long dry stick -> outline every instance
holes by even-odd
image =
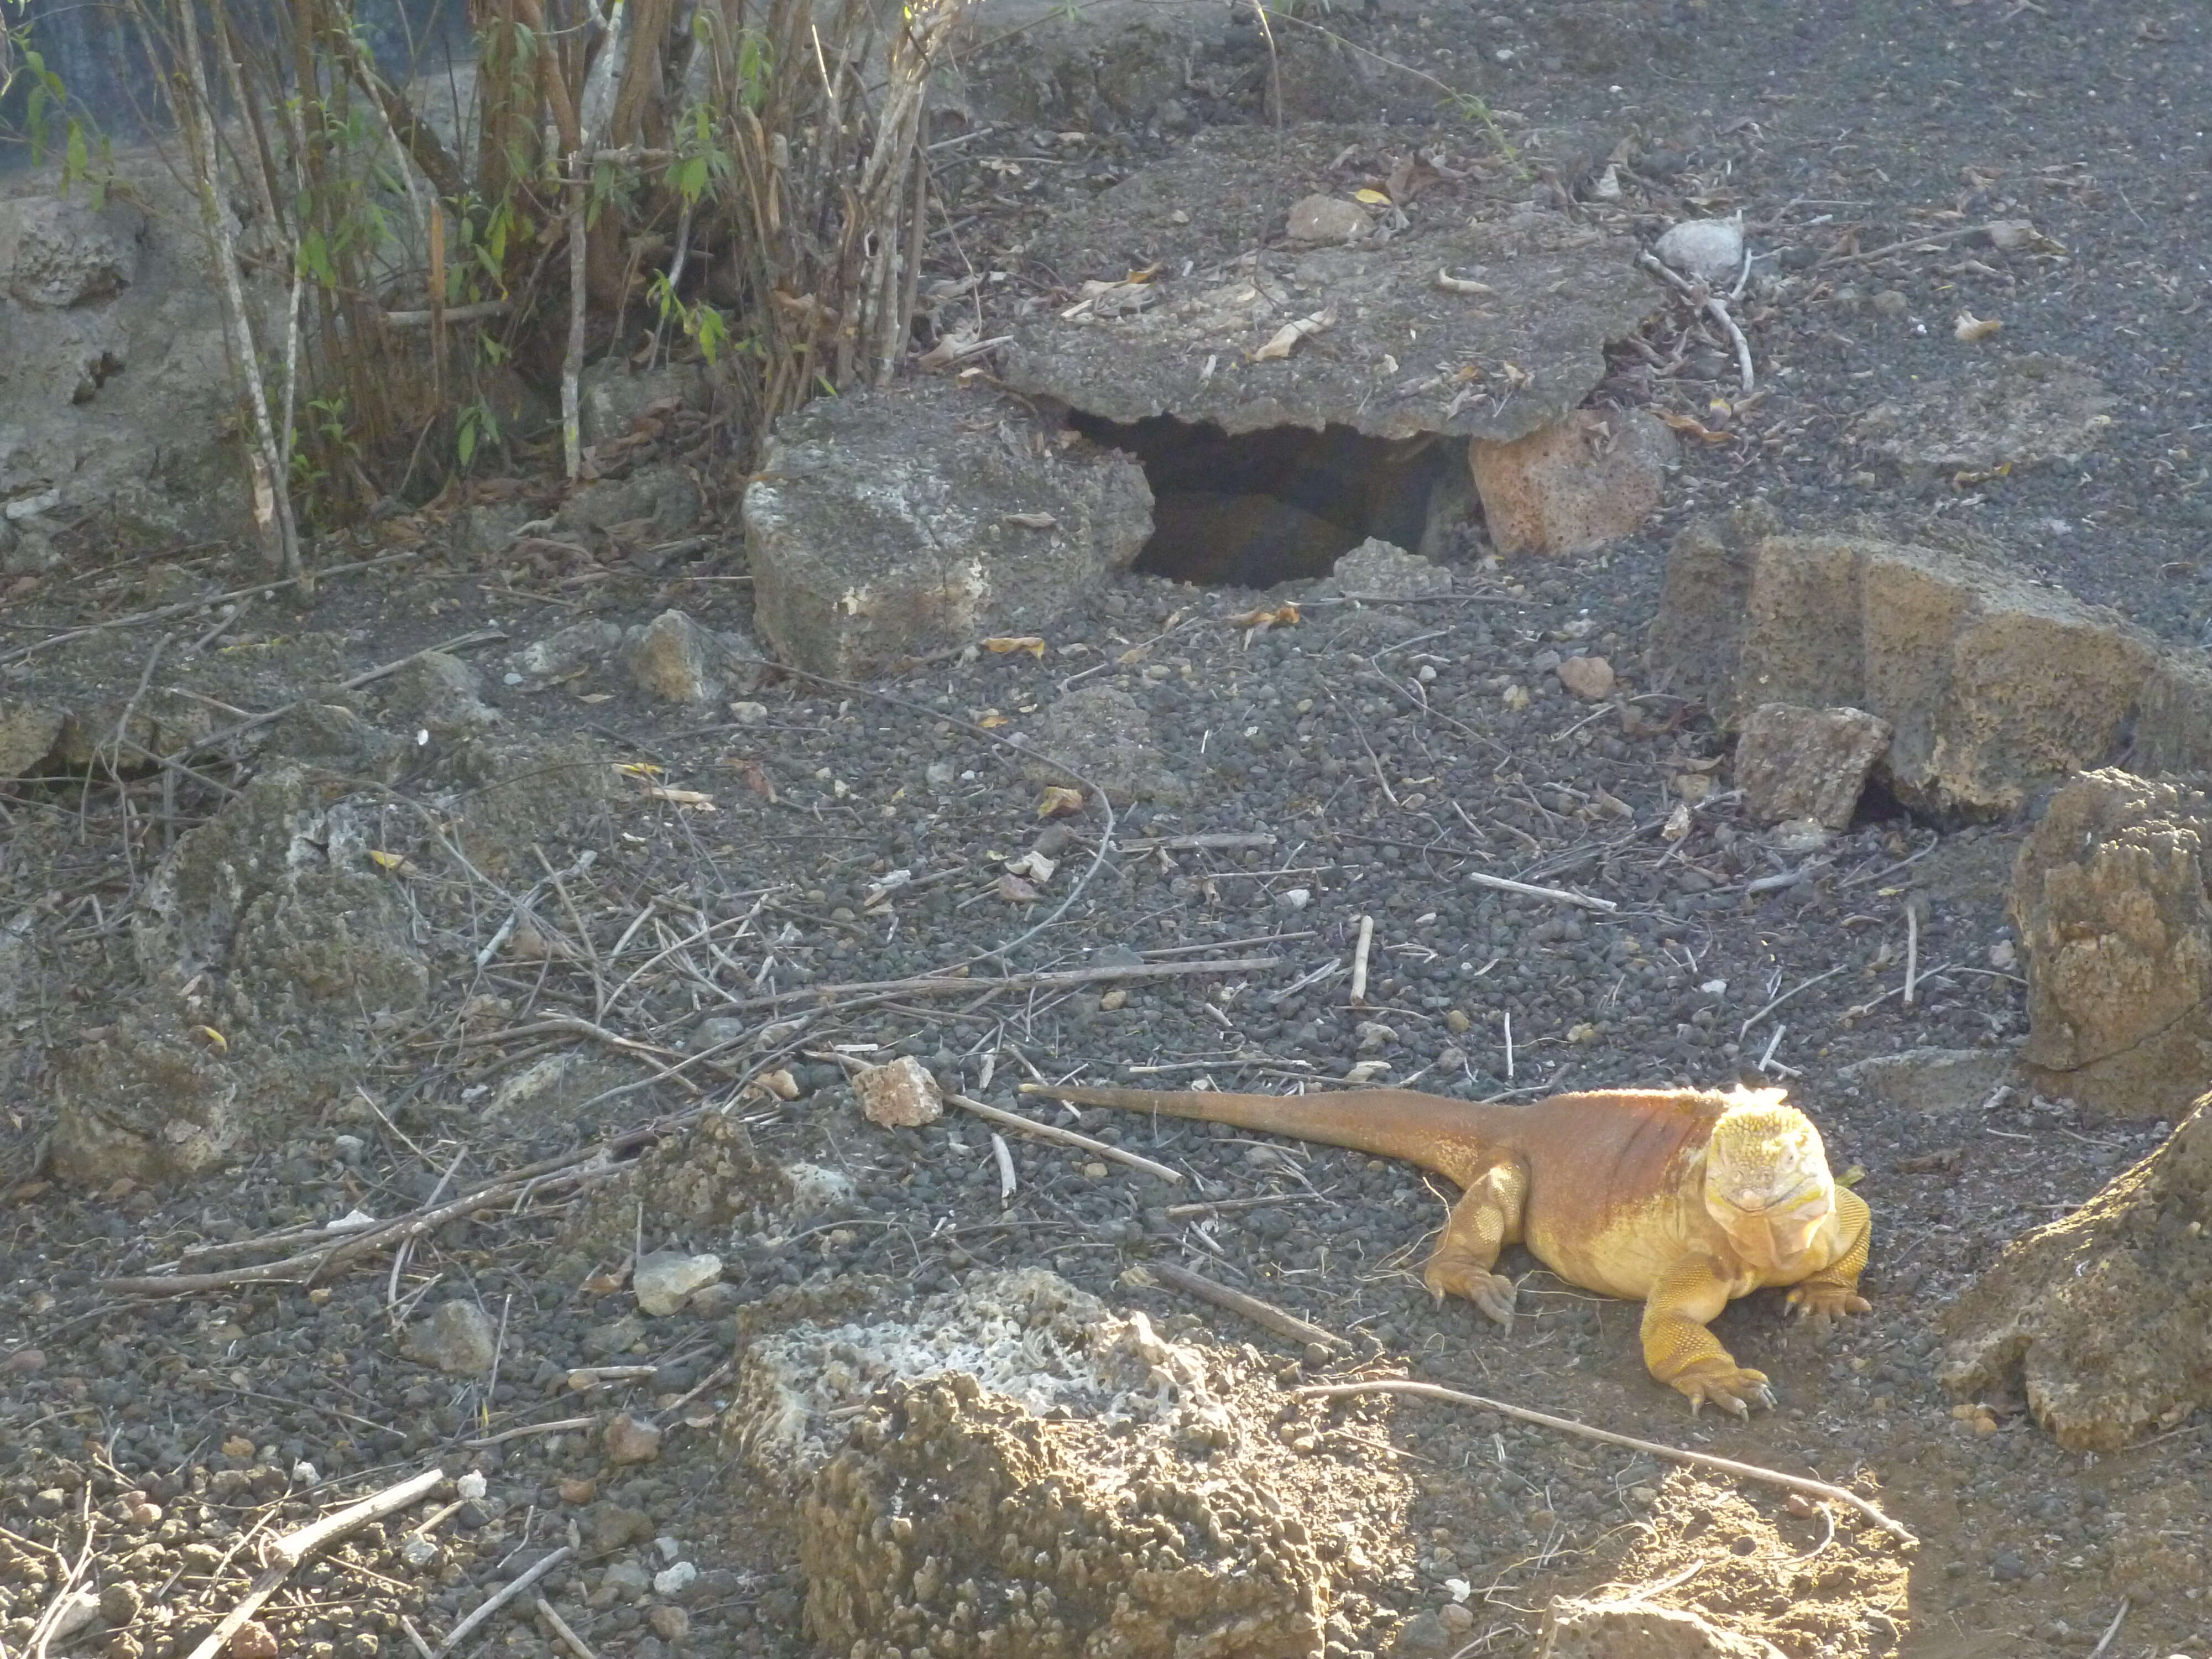
[[[1146,1264],[1145,1270],[1164,1285],[1188,1293],[1244,1317],[1291,1340],[1337,1350],[1347,1346],[1343,1339],[1323,1328],[1310,1323],[1269,1303],[1221,1284],[1200,1273],[1175,1263],[1156,1261]]]
[[[1170,1182],[1181,1182],[1185,1178],[1181,1171],[1113,1146],[1059,1126],[1036,1121],[957,1093],[945,1097],[970,1113],[1026,1134],[1074,1146],[1124,1164]]]
[[[1433,1384],[1400,1379],[1379,1379],[1353,1383],[1303,1387],[1291,1391],[1299,1397],[1338,1398],[1380,1393],[1395,1393],[1490,1411],[1565,1433],[1773,1486],[1848,1505],[1909,1548],[1917,1547],[1917,1537],[1870,1502],[1841,1486],[1723,1457],[1626,1436],[1570,1419]]]
[[[433,1466],[367,1498],[275,1540],[266,1549],[267,1567],[244,1596],[191,1651],[189,1659],[214,1659],[308,1554],[358,1527],[391,1514],[419,1499],[445,1478],[441,1468]]]
[[[1093,983],[1142,980],[1212,973],[1258,973],[1281,966],[1282,957],[1268,957],[1209,961],[1146,963],[990,976],[920,975],[907,979],[804,988],[744,999],[730,1005],[740,1010],[767,1009],[807,999],[830,1000],[854,995],[939,996],[1002,989],[1066,988]]]

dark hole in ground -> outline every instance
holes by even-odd
[[[1453,516],[1472,511],[1462,441],[1428,433],[1403,440],[1377,439],[1346,426],[1269,428],[1231,435],[1212,423],[1191,423],[1164,415],[1124,424],[1077,411],[1070,422],[1088,439],[1133,453],[1143,464],[1155,498],[1153,534],[1136,562],[1136,570],[1201,585],[1258,586],[1328,574],[1341,555],[1372,537],[1433,556]]]
[[[1878,769],[1867,777],[1850,825],[1851,832],[1881,825],[1906,825],[1935,821],[1929,814],[1914,812],[1898,799],[1886,777]]]

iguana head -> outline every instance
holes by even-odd
[[[1784,1091],[1737,1090],[1714,1125],[1707,1147],[1704,1200],[1708,1212],[1735,1243],[1747,1264],[1765,1271],[1788,1271],[1806,1255],[1819,1229],[1834,1210],[1835,1189],[1821,1138],[1804,1114],[1784,1103]]]

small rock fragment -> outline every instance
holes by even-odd
[[[641,689],[670,702],[701,702],[718,696],[724,688],[724,677],[734,673],[750,690],[766,673],[766,665],[748,640],[707,628],[680,610],[668,610],[631,635],[623,653],[630,677]]]
[[[496,1325],[482,1308],[472,1302],[456,1300],[441,1304],[429,1319],[410,1328],[401,1346],[406,1357],[453,1375],[483,1376],[490,1372],[497,1351]]]
[[[689,1635],[690,1623],[690,1615],[682,1607],[663,1604],[653,1607],[647,1613],[647,1621],[654,1632],[664,1640],[672,1643],[681,1642]]]
[[[605,1434],[605,1445],[610,1462],[620,1465],[651,1462],[658,1458],[663,1431],[653,1424],[622,1413],[609,1424]]]
[[[639,1259],[633,1272],[633,1288],[640,1310],[650,1316],[665,1316],[677,1311],[691,1293],[719,1279],[723,1273],[723,1260],[714,1254],[689,1255],[678,1251],[653,1252]]]
[[[1586,701],[1601,701],[1611,694],[1615,684],[1615,673],[1609,661],[1603,657],[1585,656],[1565,659],[1558,665],[1556,672],[1562,684],[1573,695]]]
[[[1450,570],[1389,542],[1372,537],[1339,557],[1334,569],[1334,585],[1345,593],[1380,599],[1407,600],[1451,593],[1453,584]]]
[[[1710,219],[1678,222],[1660,237],[1653,250],[1659,259],[1678,273],[1724,293],[1732,286],[1742,268],[1745,244],[1741,227],[1732,222]]]
[[[887,1064],[866,1068],[854,1075],[852,1081],[865,1115],[872,1121],[885,1127],[915,1127],[935,1121],[943,1115],[942,1095],[935,1080],[916,1058],[903,1056]]]
[[[1500,553],[1527,552],[1553,556],[1589,550],[1635,532],[1661,505],[1665,471],[1678,461],[1678,447],[1671,432],[1647,410],[1579,410],[1511,442],[1473,439],[1468,458],[1492,540]]]
[[[1364,233],[1370,222],[1367,214],[1359,205],[1323,194],[1313,194],[1300,199],[1291,207],[1285,233],[1291,241],[1311,243],[1345,243]]]
[[[692,1562],[679,1560],[653,1575],[653,1587],[656,1594],[665,1596],[678,1595],[698,1577],[698,1570]]]
[[[1853,707],[1818,709],[1778,702],[1760,705],[1742,720],[1735,760],[1736,781],[1745,793],[1746,808],[1759,821],[1771,823],[1808,817],[1832,830],[1848,827],[1870,770],[1889,747],[1893,731],[1886,720]]]
[[[258,1620],[248,1620],[240,1627],[228,1642],[227,1650],[229,1659],[277,1659],[279,1646],[275,1635],[265,1624]]]

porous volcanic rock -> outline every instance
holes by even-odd
[[[865,674],[902,657],[967,645],[983,635],[1036,633],[1108,574],[1127,568],[1152,533],[1152,497],[1139,463],[1121,452],[1091,445],[992,393],[925,380],[817,401],[780,423],[744,496],[743,518],[755,588],[756,623],[781,660],[811,672],[842,678]]]
[[[901,1305],[887,1302],[888,1285],[843,1325],[805,1322],[744,1344],[725,1441],[770,1491],[795,1499],[809,1634],[827,1650],[877,1659],[923,1647],[945,1659],[1073,1659],[1102,1653],[1157,1659],[1200,1653],[1243,1659],[1322,1654],[1328,1617],[1348,1595],[1370,1596],[1398,1557],[1409,1490],[1403,1477],[1346,1449],[1343,1461],[1279,1418],[1316,1416],[1305,1402],[1286,1402],[1261,1366],[1241,1352],[1161,1339],[1140,1313],[1124,1319],[1048,1272],[1030,1269],[972,1276],[962,1290]]]
[[[2030,1028],[2021,1061],[2038,1086],[2108,1115],[2147,1117],[2177,1114],[2212,1079],[2212,800],[2201,792],[2110,769],[2088,774],[2063,787],[2021,848],[2008,903],[2026,960]]]
[[[1944,1316],[1946,1384],[1961,1395],[2010,1392],[2022,1385],[2033,1417],[2069,1450],[2112,1451],[2212,1404],[2212,1109],[2201,1101],[2164,1145],[2112,1182],[2077,1211],[2014,1242],[1990,1270],[1954,1302]]]
[[[2142,769],[2191,770],[2212,762],[2212,672],[2172,653],[2113,613],[2021,576],[1946,551],[1861,538],[1773,535],[1765,515],[1741,514],[1728,526],[1694,523],[1674,539],[1652,647],[1653,664],[1668,687],[1700,699],[1731,729],[1764,703],[1860,708],[1887,721],[1895,732],[1881,772],[1905,804],[1929,811],[1991,817],[2020,810],[2042,789],[2127,747]]]
[[[1381,185],[1404,162],[1419,177],[1407,137],[1380,127],[1314,125],[1281,128],[1216,127],[1048,226],[1029,252],[1071,287],[1085,279],[1119,283],[1131,270],[1158,266],[1153,278],[1020,324],[1001,371],[1014,389],[1122,422],[1164,414],[1238,433],[1276,426],[1343,424],[1387,439],[1432,432],[1509,441],[1550,424],[1578,404],[1605,375],[1604,345],[1632,331],[1657,302],[1655,289],[1633,268],[1633,245],[1565,214],[1530,207],[1518,174],[1490,158],[1454,155],[1450,180],[1431,173],[1425,189],[1405,189],[1404,227],[1352,246],[1304,246],[1288,240],[1291,209],[1304,198]],[[1283,356],[1259,353],[1285,325],[1308,317],[1327,319]],[[1454,292],[1438,283],[1440,270],[1481,290]]]
[[[1784,703],[1766,703],[1752,711],[1742,720],[1735,761],[1735,780],[1745,793],[1747,809],[1763,823],[1808,818],[1838,831],[1849,826],[1869,772],[1888,746],[1893,734],[1887,722],[1856,708],[1813,709]]]
[[[1671,431],[1648,411],[1576,410],[1555,423],[1507,443],[1478,437],[1470,445],[1469,464],[1492,542],[1498,552],[1563,555],[1591,550],[1634,532],[1660,507],[1666,471],[1679,463],[1678,445]]]

